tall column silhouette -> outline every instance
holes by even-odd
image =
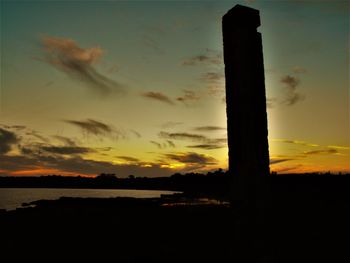
[[[251,8],[245,7],[240,5],[236,5],[223,16],[222,25],[223,33],[224,55],[226,86],[227,120],[229,155],[229,172],[233,178],[232,201],[242,201],[247,202],[259,199],[258,195],[260,194],[259,185],[269,174],[269,165],[268,136],[264,74],[262,42],[261,34],[256,30],[260,25],[260,20],[259,11]]]
[[[227,120],[229,156],[229,173],[231,177],[231,205],[233,213],[234,245],[236,249],[233,258],[238,262],[271,262],[272,253],[268,243],[269,238],[268,213],[270,202],[268,187],[269,163],[268,136],[265,88],[262,42],[261,34],[256,30],[260,25],[259,10],[237,5],[224,15],[222,21],[226,88]]]

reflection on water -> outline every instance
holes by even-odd
[[[162,195],[169,195],[175,193],[171,191],[146,190],[114,189],[65,189],[43,188],[0,188],[0,209],[12,210],[21,207],[23,203],[27,203],[35,201],[44,199],[49,200],[54,200],[64,196],[65,197],[80,197],[85,198],[89,197],[98,198],[124,197],[145,198],[154,198],[159,197]]]
[[[196,205],[194,206],[203,205],[215,205],[226,206],[230,206],[230,203],[227,201],[211,198],[203,198],[205,197],[200,198],[188,197],[181,194],[172,194],[170,195],[162,195],[162,201],[165,202],[161,205],[163,206],[183,206]]]

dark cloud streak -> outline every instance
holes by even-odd
[[[298,92],[297,88],[300,83],[300,80],[292,76],[288,75],[286,75],[281,79],[281,83],[282,83],[285,85],[286,89],[286,98],[284,101],[285,104],[289,106],[295,105],[298,102],[304,100],[305,97],[301,94]]]
[[[88,119],[84,121],[69,120],[65,120],[66,123],[72,124],[80,128],[84,131],[90,134],[97,135],[95,136],[102,135],[110,134],[113,132],[113,128],[110,126],[104,123],[92,119]]]
[[[204,50],[206,51],[205,54],[201,54],[190,57],[183,60],[182,63],[183,66],[188,66],[207,65],[222,65],[223,63],[222,53],[208,49]]]
[[[0,128],[0,155],[8,153],[12,148],[12,146],[19,143],[20,139],[14,132],[10,131]]]
[[[198,101],[201,97],[197,95],[194,91],[187,90],[183,90],[183,93],[185,93],[181,96],[176,98],[176,100],[183,103],[187,105],[189,102]]]
[[[167,140],[168,146],[174,148],[176,147],[175,143],[169,140]]]
[[[160,149],[164,148],[161,146],[163,145],[155,141],[150,141],[150,143],[154,145]]]
[[[303,153],[306,155],[310,155],[325,154],[335,154],[340,153],[335,149],[321,149],[323,150],[319,150],[307,151]]]
[[[68,155],[80,154],[84,154],[94,152],[96,151],[92,149],[91,148],[75,146],[43,146],[39,149],[42,150],[46,152],[57,154]]]
[[[194,148],[207,150],[211,150],[223,148],[225,147],[225,145],[215,144],[200,144],[198,145],[190,145],[185,147],[190,148]]]
[[[290,158],[271,158],[270,161],[271,166],[273,164],[275,164],[280,163],[288,161],[294,160],[296,159]]]
[[[198,134],[194,134],[182,132],[176,133],[172,133],[161,131],[158,135],[160,138],[174,140],[183,140],[187,141],[198,142],[204,145],[205,144],[209,144],[213,146],[214,147],[218,147],[218,145],[222,145],[222,147],[228,146],[227,145],[227,139],[225,138],[214,139],[206,137],[206,136]],[[194,146],[191,147],[195,148]]]
[[[200,127],[195,127],[194,130],[196,131],[207,132],[216,131],[225,130],[227,129],[222,127],[216,126],[198,126]]]
[[[76,42],[70,39],[45,36],[41,38],[41,42],[45,56],[44,58],[39,60],[46,62],[75,80],[81,81],[86,84],[94,91],[101,95],[108,95],[114,92],[121,93],[125,93],[124,85],[112,80],[101,74],[93,67],[103,55],[103,50],[98,47],[84,49],[78,46]]]
[[[217,164],[218,161],[214,158],[213,157],[202,154],[200,154],[193,152],[187,152],[185,153],[172,153],[164,154],[164,157],[171,160],[177,161],[181,163],[188,164],[211,165]]]
[[[156,163],[150,163],[147,167],[137,164],[139,163],[123,164],[114,164],[109,162],[84,159],[79,156],[64,158],[58,155],[51,155],[47,156],[34,154],[33,155],[23,156],[12,156],[0,155],[0,160],[2,171],[0,171],[0,175],[8,175],[6,171],[13,172],[27,170],[36,170],[39,166],[48,169],[57,169],[63,172],[75,173],[76,174],[85,174],[96,175],[102,173],[112,173],[117,174],[117,176],[125,177],[131,174],[142,176],[153,177],[160,174],[167,176],[171,175],[174,171],[168,168],[161,167],[161,165]]]
[[[65,136],[56,135],[54,136],[52,136],[65,144],[65,145],[70,146],[76,146],[76,145],[75,141],[70,138],[64,137]]]
[[[162,138],[168,139],[183,140],[189,140],[194,141],[203,142],[207,140],[207,137],[203,136],[204,135],[185,133],[170,133],[161,131],[159,134],[159,137]]]
[[[136,158],[128,156],[117,156],[117,158],[128,162],[136,163],[140,162],[140,160]]]
[[[155,92],[149,91],[151,92],[146,92],[142,94],[143,97],[155,100],[166,103],[172,105],[174,105],[174,103],[169,97],[164,94],[160,92]]]
[[[42,141],[42,142],[49,143],[50,141],[49,139],[39,134],[39,132],[32,130],[27,132],[26,131],[26,135],[29,135],[34,137]]]

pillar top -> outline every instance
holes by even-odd
[[[237,4],[231,9],[223,16],[223,21],[230,24],[230,26],[237,27],[247,27],[256,28],[260,26],[260,18],[259,11],[255,9]]]

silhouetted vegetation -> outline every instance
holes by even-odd
[[[15,177],[11,176],[5,177],[0,177],[0,188],[12,187],[13,188],[69,188],[118,189],[163,190],[179,191],[183,192],[187,196],[198,196],[213,197],[221,199],[228,199],[228,195],[230,190],[230,178],[229,174],[221,169],[206,174],[194,173],[188,173],[184,174],[176,173],[169,177],[148,178],[131,175],[125,178],[119,178],[114,174],[110,174],[102,173],[95,177],[69,176],[53,175],[34,177]],[[271,173],[268,179],[273,192],[286,193],[290,191],[296,192],[300,194],[305,193],[313,193],[315,194],[328,192],[337,195],[348,191],[350,184],[350,174],[332,173],[328,172],[326,173],[288,174],[283,174]]]
[[[177,173],[169,177],[160,177],[156,178],[138,177],[131,175],[125,178],[119,178],[114,174],[107,174],[103,173],[93,178],[77,176],[73,177],[54,175],[34,177],[0,177],[0,187],[15,187],[19,188],[23,187],[32,188],[84,188],[107,189],[130,189],[165,190],[182,191],[188,194],[220,195],[225,196],[228,190],[228,175],[222,170],[220,169],[214,172],[208,172],[206,175],[198,173],[191,173],[183,174]]]
[[[59,256],[63,260],[67,257],[77,257],[81,260],[92,255],[99,257],[99,262],[105,262],[112,257],[115,262],[224,262],[233,257],[239,262],[259,262],[259,253],[251,253],[252,240],[237,237],[241,230],[236,223],[240,216],[227,206],[217,205],[186,205],[164,206],[169,200],[165,198],[138,199],[132,198],[62,198],[58,200],[42,200],[34,202],[36,206],[0,213],[1,242],[0,247],[15,261],[21,255],[20,250],[27,258],[38,259],[44,255],[37,251],[43,251]],[[283,175],[270,175],[272,202],[271,210],[267,211],[268,221],[264,230],[266,245],[273,250],[274,258],[267,262],[319,262],[323,260],[330,262],[349,262],[347,237],[350,233],[350,175],[327,174]],[[228,176],[224,173],[216,174],[212,173],[208,175],[194,174],[176,174],[168,178],[117,178],[112,175],[103,175],[96,178],[69,178],[57,176],[30,178],[37,182],[59,181],[66,182],[65,179],[90,182],[98,182],[105,180],[120,185],[133,186],[137,185],[163,187],[167,181],[169,187],[180,187],[188,182],[191,186],[183,189],[197,189],[192,185],[199,184],[204,188],[211,182],[216,182],[217,191],[224,183]],[[4,181],[12,178],[1,178],[2,186]],[[15,178],[17,183],[23,179]]]

